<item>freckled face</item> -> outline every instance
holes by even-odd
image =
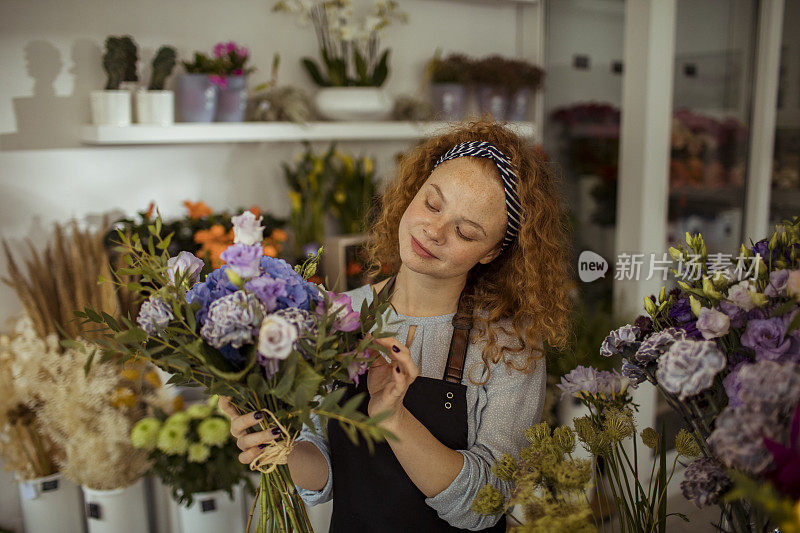
[[[507,223],[504,191],[497,170],[489,159],[466,156],[446,161],[437,166],[420,189],[404,213],[399,225],[398,235],[401,260],[411,270],[450,277],[467,273],[477,262],[488,263],[499,254],[499,245],[505,234]]]

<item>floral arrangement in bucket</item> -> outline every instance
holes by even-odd
[[[721,508],[720,528],[731,527],[738,531],[761,531],[770,525],[771,506],[761,507],[758,500],[740,499],[746,492],[731,492],[735,480],[746,477],[750,484],[769,484],[781,497],[796,502],[800,499],[797,443],[800,424],[800,286],[800,216],[777,225],[770,237],[749,245],[741,245],[735,266],[732,261],[733,254],[708,254],[701,235],[686,235],[686,244],[668,249],[680,267],[673,270],[680,287],[644,299],[646,314],[610,334],[604,342],[600,353],[623,358],[622,372],[635,382],[647,381],[655,385],[673,410],[680,415],[696,437],[703,455],[688,467],[681,487],[685,497],[700,507],[716,504]]]
[[[193,494],[223,490],[233,499],[233,487],[243,481],[250,484],[250,479],[245,475],[247,471],[239,461],[237,449],[232,444],[229,419],[217,413],[217,396],[212,396],[206,404],[194,404],[184,411],[177,412],[168,417],[162,414],[141,419],[132,427],[130,435],[131,442],[135,448],[146,451],[152,464],[152,472],[171,488],[173,499],[187,507],[193,505]]]
[[[103,338],[97,341],[106,353],[118,354],[122,359],[142,358],[173,374],[171,382],[202,387],[210,394],[224,394],[243,412],[261,410],[269,415],[262,424],[277,423],[283,438],[266,447],[249,467],[262,473],[257,501],[262,502],[258,530],[266,531],[268,519],[286,530],[311,531],[305,511],[286,465],[286,458],[303,424],[311,423],[310,414],[339,421],[357,441],[359,433],[371,448],[374,441],[390,435],[378,424],[388,413],[369,418],[355,410],[356,403],[338,404],[346,390],[335,385],[354,381],[377,355],[388,351],[373,339],[396,334],[384,329],[383,317],[389,305],[375,294],[371,305],[364,302],[359,313],[351,308],[348,296],[332,293],[306,280],[315,270],[321,251],[295,268],[282,260],[263,256],[261,219],[247,211],[233,218],[235,241],[220,257],[227,263],[201,279],[202,260],[187,251],[171,258],[167,252],[171,235],[162,238],[160,217],[151,227],[147,242],[120,232],[118,236],[127,267],[116,271],[117,276],[139,276],[141,281],[128,287],[146,298],[135,321],[128,318],[112,319],[87,307],[75,315],[106,330]]]

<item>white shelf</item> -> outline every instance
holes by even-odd
[[[410,140],[424,137],[448,127],[449,122],[421,122],[383,121],[379,122],[310,122],[305,125],[287,122],[200,123],[178,123],[168,126],[134,124],[129,126],[84,125],[80,142],[91,145],[133,145],[254,142],[289,142],[296,141],[359,140],[379,141],[394,140]],[[511,122],[508,127],[526,137],[534,137],[537,131],[533,122]]]

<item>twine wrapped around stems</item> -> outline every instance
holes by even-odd
[[[290,434],[288,430],[277,418],[271,411],[267,409],[262,410],[271,417],[281,432],[283,438],[274,440],[267,443],[263,451],[251,462],[249,466],[252,471],[258,471],[266,474],[270,474],[281,464],[287,464],[289,455],[293,448],[295,441],[296,435]]]

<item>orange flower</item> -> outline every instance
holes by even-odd
[[[187,200],[182,203],[187,209],[189,218],[196,220],[201,218],[207,216],[211,215],[213,211],[211,209],[208,205],[201,201],[193,202]]]
[[[263,247],[265,256],[273,257],[277,257],[278,253],[278,250],[272,245],[267,245]]]
[[[271,232],[270,238],[275,240],[279,242],[284,242],[288,239],[288,235],[286,231],[280,228],[276,228]]]
[[[355,261],[351,261],[347,267],[347,276],[355,276],[359,274],[363,271],[362,265]]]
[[[253,206],[249,208],[249,211],[253,213],[256,218],[257,218],[261,215],[261,211],[260,207],[256,206]]]
[[[113,407],[128,407],[133,408],[136,404],[136,395],[129,387],[118,387],[111,396],[110,402]]]
[[[199,244],[204,244],[212,242],[225,241],[227,242],[229,234],[231,244],[233,241],[233,234],[232,230],[226,234],[225,227],[219,224],[216,224],[211,226],[208,230],[198,230],[194,236],[194,241]]]

